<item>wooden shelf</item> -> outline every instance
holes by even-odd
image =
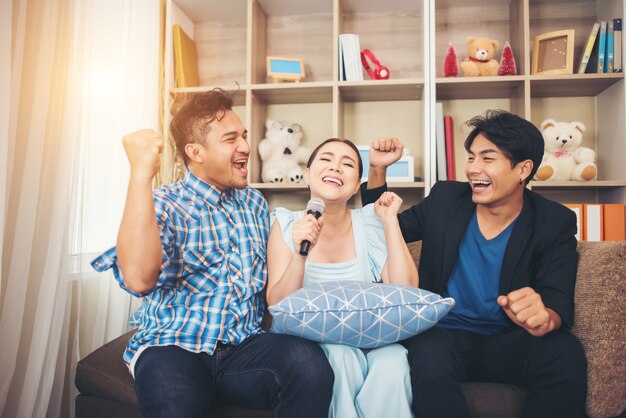
[[[307,184],[303,183],[283,183],[285,184],[277,183],[249,183],[249,186],[255,188],[259,190],[268,191],[303,191],[308,190]]]
[[[297,83],[255,84],[249,86],[249,90],[265,104],[325,103],[332,103],[332,90],[334,85],[338,86],[342,99],[347,102],[372,101],[421,100],[424,87],[423,79],[410,79],[406,80],[371,80],[355,82],[303,82]],[[235,91],[237,104],[245,104],[245,92],[248,88],[245,84],[238,87],[222,85],[220,86],[203,86],[171,89],[173,94],[192,94],[204,92],[217,87],[230,91]]]
[[[404,14],[421,12],[422,6],[421,1],[409,0],[397,0],[386,2],[382,2],[374,0],[341,0],[342,12],[351,13],[357,12],[362,13],[402,13]]]
[[[613,181],[598,180],[594,181],[586,181],[584,182],[572,181],[531,181],[529,185],[531,189],[551,189],[555,188],[562,189],[602,189],[626,187],[626,181]]]
[[[530,76],[530,91],[531,97],[566,97],[589,96],[596,96],[624,78],[624,73],[606,73],[604,74],[579,74],[552,76],[544,75],[534,75]]]
[[[250,186],[260,190],[278,192],[282,191],[286,192],[301,191],[308,191],[308,186],[304,183],[287,183],[283,184],[271,183],[249,183]],[[424,182],[393,182],[388,184],[388,188],[392,190],[403,189],[422,189],[426,186]]]
[[[392,182],[388,184],[388,188],[393,190],[394,189],[422,189],[426,186],[424,182]]]
[[[329,82],[300,82],[298,83],[255,84],[251,86],[252,93],[260,99],[263,104],[284,104],[307,103],[332,103],[332,91],[333,83]]]
[[[531,97],[563,97],[596,96],[624,78],[624,73],[599,74],[546,75],[516,76],[472,77],[464,77],[436,78],[436,94],[438,100],[506,98],[512,97],[517,90],[523,87],[526,81],[530,81],[530,91]]]
[[[411,100],[421,100],[424,87],[424,83],[423,79],[409,79],[407,80],[371,80],[355,82],[349,82],[343,81],[337,82],[342,99],[347,102],[366,101],[388,101]]]
[[[436,94],[437,100],[468,99],[481,99],[504,98],[509,98],[515,94],[515,92],[524,86],[525,76],[494,76],[492,77],[458,77],[436,78]]]

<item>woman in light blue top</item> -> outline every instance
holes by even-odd
[[[400,231],[397,216],[402,201],[395,193],[387,192],[375,203],[359,209],[348,209],[347,203],[358,191],[363,167],[359,152],[352,142],[332,137],[319,145],[311,155],[304,175],[312,196],[323,200],[325,205],[324,215],[317,220],[313,215],[280,208],[275,209],[268,245],[268,277],[267,300],[271,306],[301,287],[328,280],[360,280],[418,286],[417,270]],[[410,418],[412,397],[406,349],[398,343],[370,350],[335,344],[322,344],[335,374],[335,380],[329,416],[333,418],[374,418],[387,417]],[[311,242],[308,257],[298,254],[304,240]]]

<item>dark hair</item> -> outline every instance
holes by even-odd
[[[488,110],[484,116],[478,116],[473,118],[466,123],[472,130],[465,140],[464,146],[468,153],[476,136],[482,134],[490,141],[494,143],[511,161],[511,167],[515,167],[520,162],[529,159],[533,161],[533,169],[525,181],[527,183],[533,178],[542,160],[544,152],[544,141],[541,132],[530,122],[509,112],[501,110]]]
[[[190,99],[179,109],[173,117],[170,124],[170,130],[176,146],[177,151],[187,166],[189,159],[185,152],[185,146],[190,143],[195,143],[204,144],[206,137],[210,131],[210,124],[215,120],[221,120],[228,111],[232,110],[233,102],[233,93],[217,88],[206,92],[192,95]]]
[[[343,143],[351,147],[355,152],[357,157],[359,180],[362,176],[363,170],[363,164],[361,156],[358,149],[355,144],[351,141],[347,139],[335,138],[329,138],[321,143],[315,148],[311,154],[307,163],[306,167],[309,168],[314,160],[320,149],[325,145],[332,142],[338,142]]]

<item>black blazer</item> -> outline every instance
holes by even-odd
[[[576,216],[572,210],[525,189],[523,207],[508,243],[500,275],[499,293],[504,294],[525,287],[531,287],[541,295],[544,305],[559,313],[564,327],[570,327],[573,321],[574,293],[578,255],[576,248]],[[419,272],[420,287],[439,294],[443,293],[458,257],[460,242],[475,210],[470,183],[444,181],[435,183],[428,196],[419,203],[398,215],[401,229],[406,242],[422,240],[422,245]],[[361,188],[361,196],[364,205],[375,201],[386,189],[386,185],[379,188],[367,190],[366,182]]]

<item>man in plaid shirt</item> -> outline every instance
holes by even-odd
[[[124,137],[123,143],[132,170],[116,247],[94,260],[93,265],[99,272],[112,267],[119,285],[132,294],[145,297],[145,309],[137,331],[128,343],[124,358],[134,378],[139,404],[144,417],[208,417],[210,403],[235,404],[254,409],[273,409],[276,417],[327,417],[333,382],[332,371],[319,345],[293,336],[264,333],[260,326],[265,307],[263,288],[266,282],[266,243],[269,229],[267,203],[260,192],[247,186],[248,162],[250,150],[245,130],[239,118],[232,110],[232,96],[218,88],[195,96],[175,114],[170,127],[177,149],[187,168],[184,179],[152,191],[152,179],[159,169],[163,138],[152,130],[137,131]]]

